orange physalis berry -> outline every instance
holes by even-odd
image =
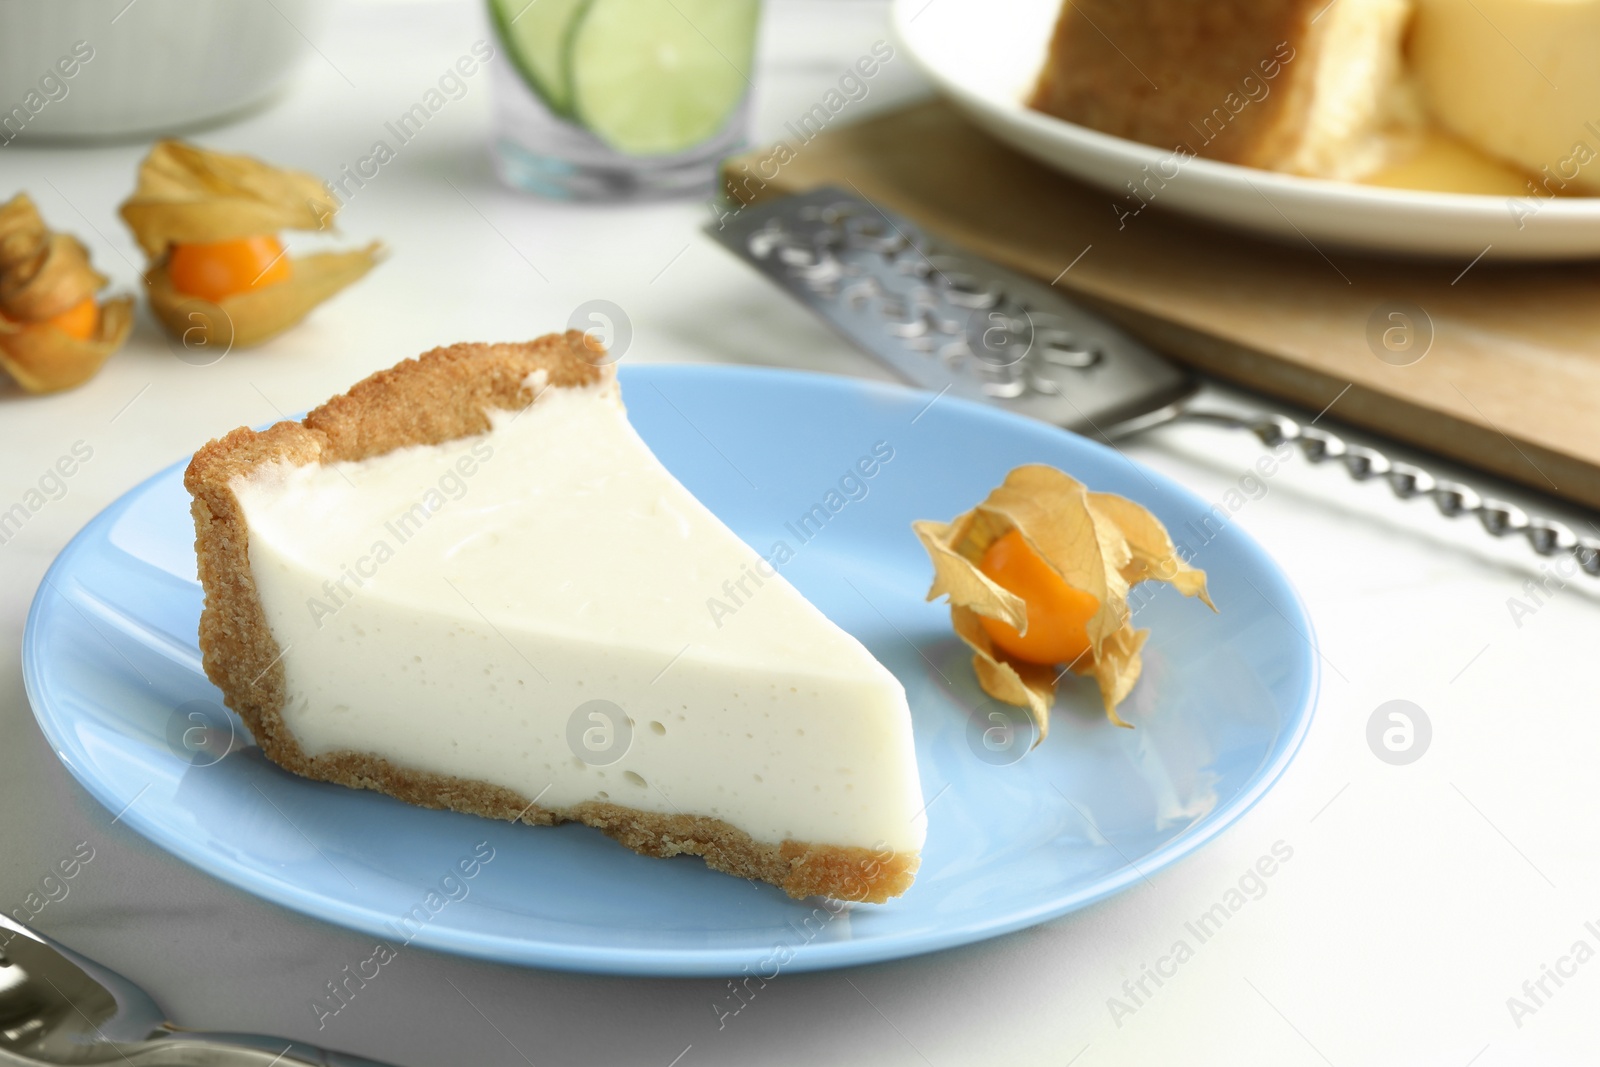
[[[167,264],[168,276],[174,288],[180,292],[214,302],[233,295],[287,280],[293,271],[281,243],[275,236],[265,235],[206,243],[173,245]]]
[[[1087,655],[1091,646],[1085,627],[1100,607],[1097,597],[1068,585],[1030,546],[1015,528],[991,544],[982,557],[979,569],[996,583],[1025,600],[1027,618],[1024,633],[1001,620],[980,615],[979,621],[997,648],[1018,660],[1045,665],[1072,663]]]

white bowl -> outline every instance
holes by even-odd
[[[323,31],[327,3],[310,0],[21,0],[0,2],[0,143],[155,135],[215,120],[259,105],[285,84]]]

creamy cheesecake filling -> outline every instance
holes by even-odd
[[[1538,209],[1536,201],[1558,193],[1600,195],[1600,0],[1419,0],[1410,50],[1429,108],[1444,127],[1478,148],[1527,170],[1531,179],[1520,192],[1525,199],[1507,205],[1519,228]]]
[[[492,412],[490,432],[436,446],[412,446],[354,463],[266,466],[231,483],[248,523],[250,568],[283,663],[287,696],[282,718],[307,755],[370,751],[400,766],[500,785],[554,809],[597,800],[651,812],[715,817],[766,843],[787,840],[915,853],[924,840],[925,822],[904,689],[859,642],[833,624],[677,482],[635,433],[610,383],[587,388],[549,389],[520,413]],[[731,615],[709,609],[730,581],[747,593]]]

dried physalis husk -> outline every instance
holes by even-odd
[[[158,141],[139,168],[137,189],[119,210],[147,255],[157,259],[176,243],[205,243],[274,233],[284,229],[325,229],[338,206],[323,183],[311,174],[273,167],[251,157],[214,152],[173,140]]]
[[[91,299],[108,281],[90,266],[86,249],[75,238],[49,231],[27,194],[19,194],[0,208],[0,366],[24,389],[35,394],[69,389],[91,378],[124,341],[132,327],[132,297],[120,297],[99,306],[90,336],[80,339],[49,321]]]
[[[264,342],[297,324],[316,306],[364,275],[378,261],[382,244],[375,242],[362,249],[292,257],[293,273],[287,280],[223,298],[214,302],[176,290],[162,265],[151,269],[146,276],[151,307],[157,318],[188,347],[223,351],[231,347],[247,347]]]
[[[277,168],[247,156],[216,153],[174,140],[158,142],[141,165],[136,190],[119,210],[152,262],[146,276],[153,311],[166,327],[190,346],[247,346],[260,343],[298,323],[316,306],[364,275],[378,262],[383,247],[376,241],[359,250],[289,258],[289,277],[213,301],[179,291],[168,276],[168,259],[174,244],[204,244],[267,235],[286,229],[328,230],[338,205],[322,181],[309,174]]]
[[[912,525],[934,563],[935,577],[927,599],[948,595],[954,631],[974,650],[973,666],[980,685],[990,697],[1030,710],[1042,742],[1048,731],[1048,715],[1063,668],[1021,661],[996,648],[979,617],[998,619],[1025,633],[1028,623],[1026,602],[988,577],[978,566],[991,544],[1015,530],[1029,546],[1065,583],[1096,598],[1098,607],[1085,626],[1091,649],[1069,668],[1096,680],[1108,718],[1118,726],[1130,726],[1116,712],[1141,675],[1141,651],[1149,632],[1133,628],[1127,600],[1130,588],[1141,581],[1163,581],[1211,606],[1203,572],[1188,565],[1179,556],[1163,525],[1143,507],[1117,495],[1093,493],[1067,474],[1045,465],[1017,467],[980,505],[949,523],[921,520]]]

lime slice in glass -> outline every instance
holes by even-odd
[[[515,65],[529,85],[551,110],[564,117],[571,117],[571,84],[566,65],[568,37],[587,0],[488,0],[495,26]]]
[[[573,109],[580,122],[617,151],[639,156],[675,154],[709,139],[725,125],[749,89],[759,0],[590,0],[569,38],[567,64],[571,76]]]

